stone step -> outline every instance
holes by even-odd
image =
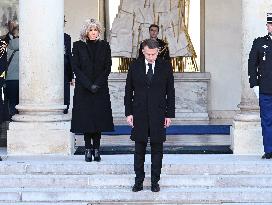
[[[165,143],[163,144],[166,146],[205,146],[222,145],[226,145],[226,146],[231,144],[230,139],[230,135],[221,135],[215,134],[213,135],[210,134],[206,135],[167,135],[167,138]],[[133,146],[134,142],[130,140],[130,136],[128,135],[117,135],[115,136],[103,135],[101,139],[101,146]],[[75,135],[75,145],[76,147],[80,146],[84,146],[85,144],[83,135]]]
[[[135,202],[117,202],[99,203],[91,203],[85,202],[81,203],[76,202],[72,203],[58,202],[51,202],[53,203],[47,202],[49,203],[43,202],[20,202],[12,203],[14,202],[9,202],[1,203],[0,201],[0,205],[181,205],[180,203],[167,203],[149,202],[147,203],[143,202],[139,203]],[[227,203],[213,204],[209,203],[207,204],[210,205],[271,205],[271,203]],[[182,205],[201,205],[206,204],[208,203],[203,202],[202,204],[196,203],[198,204],[194,203],[187,204],[183,203]]]
[[[178,203],[181,204],[205,204],[212,203],[216,204],[227,203],[272,203],[272,188],[182,188],[162,188],[159,193],[154,193],[150,191],[150,187],[144,187],[143,191],[137,193],[133,193],[130,188],[100,189],[41,189],[37,190],[29,189],[0,189],[0,202],[4,203],[5,202],[88,202],[91,204],[99,204],[115,202],[126,204],[126,202],[131,202],[143,204],[145,203],[164,204]]]
[[[55,157],[51,156],[37,157],[4,157],[4,161],[1,162],[0,171],[0,175],[7,175],[26,174],[35,175],[39,174],[48,175],[90,175],[97,174],[99,169],[99,174],[130,174],[134,173],[133,168],[133,155],[102,155],[102,162],[94,162],[88,163],[84,161],[84,156]],[[164,155],[163,162],[162,174],[173,175],[201,175],[205,174],[210,175],[272,175],[272,165],[271,160],[264,160],[260,159],[260,156],[248,156],[226,155],[196,155],[178,154],[176,155]],[[147,174],[150,174],[151,162],[150,155],[146,155],[146,161],[145,170]]]
[[[133,185],[134,181],[134,174],[129,175],[0,175],[0,183],[2,187],[9,188],[101,188],[124,187],[129,187]],[[235,187],[253,187],[272,188],[272,175],[253,175],[249,176],[241,175],[161,175],[161,179],[160,183],[161,187],[216,187],[220,188]],[[144,182],[145,187],[151,185],[151,180],[150,176],[147,176]]]
[[[220,145],[206,146],[181,146],[177,145],[179,146],[164,146],[164,151],[163,149],[164,154],[231,154],[233,153],[229,146]],[[134,154],[135,150],[134,146],[119,146],[113,145],[115,146],[102,146],[100,150],[101,151],[101,155],[108,155],[127,154]],[[74,155],[84,155],[85,153],[85,147],[83,146],[79,146],[81,147],[77,147],[75,152]],[[147,146],[146,150],[146,154],[150,154],[151,150],[150,146]]]
[[[1,203],[0,201],[0,205],[88,205],[88,203],[86,202],[81,202],[83,203],[79,202],[72,203],[68,202],[68,203],[63,202],[65,203],[59,202],[61,203],[57,202],[51,202],[53,203],[47,202],[49,203],[45,202],[46,203],[42,202],[14,202],[16,203],[12,202],[7,202]],[[91,205],[90,203],[89,205]]]
[[[17,203],[9,202],[1,203],[0,201],[0,205],[181,205],[180,203],[170,203],[172,204],[166,203],[150,202],[146,203],[140,202],[142,203],[132,202],[118,202],[100,203],[87,203],[89,202],[77,203],[78,202],[73,203],[51,202],[53,203],[47,202],[49,203],[37,202],[16,202]],[[210,203],[207,205],[270,205],[272,204],[264,203],[253,203],[255,204],[249,203],[251,204],[245,203],[241,203],[235,204],[231,203],[210,204]],[[185,204],[183,203],[182,205],[202,205],[205,203],[199,204],[200,203],[196,204]]]

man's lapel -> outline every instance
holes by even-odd
[[[160,72],[161,66],[160,62],[157,60],[155,62],[154,72],[152,80],[152,83],[157,80],[159,79]]]
[[[141,58],[139,62],[139,69],[138,73],[140,78],[144,80],[146,83],[147,81],[146,70],[145,59],[143,58]]]

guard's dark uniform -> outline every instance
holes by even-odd
[[[73,77],[73,75],[71,63],[71,38],[69,34],[64,33],[64,103],[67,107],[67,110],[64,112],[67,112],[69,108],[70,102],[70,82],[72,81]]]
[[[7,61],[6,46],[5,42],[0,39],[0,125],[3,122],[4,118],[4,106],[2,98],[2,88],[4,84],[4,72],[6,71],[7,65]],[[2,161],[2,159],[0,156],[0,161]]]
[[[272,40],[270,35],[266,35],[266,36],[258,38],[254,40],[252,48],[249,55],[248,66],[248,71],[250,87],[259,86],[259,93],[260,93],[259,97],[260,113],[262,130],[264,149],[264,153],[272,153]]]
[[[5,115],[4,110],[4,106],[2,98],[2,91],[5,80],[4,77],[4,72],[6,71],[7,67],[7,58],[6,45],[5,41],[0,40],[0,122],[1,124],[4,120]]]
[[[170,58],[168,46],[166,42],[162,40],[157,38],[158,39],[156,39],[159,44],[159,52],[158,57],[163,59],[165,60],[169,60],[170,62]],[[138,57],[140,58],[144,58],[144,55],[142,51],[143,47],[141,42],[140,46],[139,53]]]

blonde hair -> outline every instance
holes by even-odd
[[[85,20],[85,21],[82,26],[80,32],[80,40],[84,41],[85,43],[88,38],[87,36],[89,31],[90,31],[90,29],[94,27],[97,28],[99,35],[98,33],[98,38],[99,40],[101,35],[100,35],[103,31],[103,29],[100,22],[97,20],[92,18],[90,19]]]

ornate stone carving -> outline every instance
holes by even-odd
[[[196,57],[194,49],[189,37],[186,24],[186,7],[188,10],[188,0],[171,0],[167,1],[163,0],[140,0],[136,1],[128,0],[121,0],[118,13],[112,25],[111,36],[110,40],[112,52],[112,56],[114,57],[137,58],[139,47],[142,40],[149,38],[149,33],[148,29],[149,25],[154,23],[160,25],[160,32],[158,37],[168,42],[171,57]]]

